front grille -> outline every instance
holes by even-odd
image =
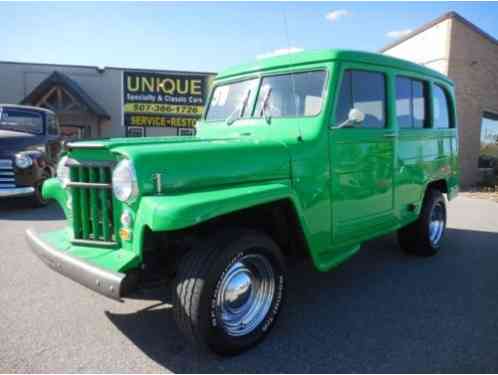
[[[113,211],[113,199],[112,194],[111,173],[112,163],[108,162],[81,162],[70,159],[67,164],[70,168],[70,182],[67,184],[71,191],[72,197],[73,221],[74,238],[72,242],[76,244],[89,245],[114,245],[117,243],[115,229]]]
[[[2,189],[15,188],[16,186],[14,170],[14,168],[12,160],[8,159],[0,159],[0,189]]]

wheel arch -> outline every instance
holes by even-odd
[[[448,183],[446,179],[440,179],[429,182],[427,185],[425,191],[426,192],[430,189],[436,189],[446,194],[448,193]]]
[[[136,250],[141,252],[154,251],[161,251],[165,248],[172,249],[177,247],[173,244],[184,243],[186,238],[207,238],[221,229],[238,228],[245,228],[262,231],[273,239],[280,248],[284,256],[311,256],[304,227],[299,215],[298,210],[290,196],[255,205],[217,215],[204,221],[180,228],[170,229],[158,229],[145,224],[142,229],[140,244]]]

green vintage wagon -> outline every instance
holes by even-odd
[[[343,50],[327,50],[276,57],[226,70],[216,78],[196,136],[71,142],[58,167],[58,177],[48,180],[43,187],[43,197],[57,200],[67,216],[67,228],[48,233],[27,232],[28,240],[39,257],[53,269],[99,293],[118,300],[153,276],[172,277],[175,318],[181,330],[195,343],[222,354],[239,353],[261,340],[269,332],[283,306],[288,276],[284,265],[289,257],[310,257],[316,270],[327,271],[359,251],[362,242],[396,230],[401,248],[411,253],[430,257],[441,250],[446,222],[446,200],[454,198],[458,190],[458,145],[453,84],[445,76],[416,64],[381,55]]]

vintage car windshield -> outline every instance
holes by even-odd
[[[235,115],[239,118],[246,118],[253,117],[258,118],[263,117],[263,104],[266,98],[267,103],[266,114],[274,118],[285,117],[306,117],[315,116],[320,113],[324,96],[327,73],[323,70],[265,76],[262,78],[261,87],[257,94],[259,79],[253,79],[226,84],[215,87],[206,116],[207,121],[222,121]],[[255,99],[256,107],[254,113],[250,113]]]
[[[10,130],[34,134],[43,134],[43,117],[40,112],[27,109],[23,109],[4,107],[0,107],[0,130]]]
[[[206,116],[206,120],[211,121],[223,121],[234,114],[234,112],[242,111],[240,114],[240,118],[250,117],[251,103],[253,103],[256,92],[259,79],[251,79],[242,81],[221,85],[215,87],[208,109]],[[245,102],[245,108],[243,108]]]

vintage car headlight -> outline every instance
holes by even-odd
[[[57,177],[61,183],[64,187],[70,182],[70,169],[69,167],[65,165],[67,161],[68,157],[67,156],[63,156],[60,160],[57,165],[56,173]]]
[[[24,169],[29,167],[33,164],[33,160],[32,159],[28,154],[24,153],[19,153],[15,155],[15,163],[18,168]]]
[[[113,172],[112,179],[113,192],[118,200],[125,202],[131,202],[137,197],[138,193],[138,189],[136,175],[131,161],[126,159],[119,162]]]

